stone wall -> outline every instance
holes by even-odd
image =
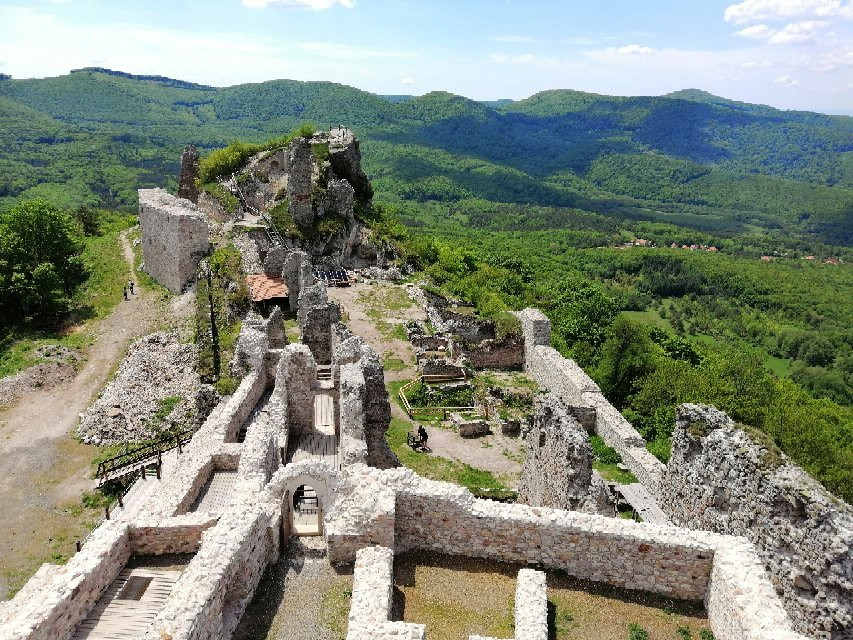
[[[547,640],[549,636],[548,631],[548,609],[546,573],[530,569],[521,569],[517,576],[514,609],[514,639],[519,640]],[[497,639],[473,635],[468,640],[495,640]]]
[[[655,496],[659,496],[659,487],[665,466],[645,448],[645,441],[627,420],[608,402],[592,379],[573,361],[565,358],[553,348],[536,344],[530,349],[526,349],[525,372],[544,389],[554,392],[569,406],[589,407],[595,410],[595,431],[606,443],[620,454],[624,463],[637,478]],[[525,344],[533,344],[537,338],[525,336]]]
[[[50,570],[37,575],[4,608],[0,617],[0,636],[6,640],[66,640],[95,604],[102,593],[116,577],[130,558],[132,551],[129,541],[127,525],[116,522],[109,522],[97,529],[78,553],[64,566],[51,566]]]
[[[309,142],[303,138],[295,138],[290,145],[287,165],[288,170],[287,195],[290,203],[289,210],[296,224],[303,227],[309,227],[313,221],[313,212],[311,202],[311,193],[313,166],[314,159]]]
[[[391,408],[384,380],[384,372],[379,358],[374,349],[365,343],[361,337],[351,336],[341,342],[335,349],[333,357],[334,366],[333,373],[336,383],[341,384],[343,366],[350,364],[357,364],[361,371],[361,376],[364,380],[363,435],[367,450],[367,464],[379,468],[391,468],[400,466],[399,460],[389,447],[384,437],[391,420]],[[341,425],[345,424],[341,413]]]
[[[285,257],[282,275],[288,288],[289,305],[291,311],[297,311],[299,295],[303,286],[311,286],[315,281],[312,265],[308,254],[302,251],[290,251]]]
[[[518,500],[522,504],[580,511],[612,516],[615,512],[610,502],[607,488],[597,475],[593,484],[592,453],[587,432],[569,413],[564,403],[553,393],[536,396],[532,430],[526,437],[526,454],[522,470]]]
[[[332,356],[333,326],[340,318],[340,310],[337,304],[328,300],[325,284],[319,282],[310,286],[303,286],[299,294],[297,318],[301,332],[302,342],[309,347],[317,363],[326,365],[331,363]]]
[[[522,338],[513,334],[510,334],[501,339],[488,339],[475,343],[458,343],[454,342],[451,351],[452,358],[464,357],[474,369],[521,369],[524,364],[524,342]]]
[[[422,375],[435,376],[445,376],[449,377],[460,378],[465,376],[465,369],[460,365],[443,358],[426,358],[418,360],[418,367]]]
[[[195,146],[189,144],[184,150],[181,157],[181,164],[177,197],[185,199],[198,205],[199,191],[196,181],[199,176],[199,153]]]
[[[352,595],[346,640],[379,640],[389,639],[425,640],[425,625],[390,621],[393,601],[393,563],[394,553],[392,549],[383,547],[368,547],[359,550],[356,555]]]
[[[711,407],[686,404],[678,409],[672,442],[672,454],[661,489],[661,504],[679,525],[745,537],[754,543],[771,574],[774,587],[783,594],[784,604],[799,630],[816,638],[853,639],[853,508],[830,495],[823,487],[769,445],[753,440],[723,413]]]
[[[199,260],[208,253],[210,244],[208,225],[204,216],[195,205],[187,200],[177,198],[160,189],[139,189],[139,213],[144,266],[145,270],[151,277],[174,293],[180,293],[186,285],[194,279]]]
[[[629,521],[558,510],[474,499],[467,491],[457,491],[449,485],[435,486],[423,481],[413,490],[403,486],[397,496],[395,541],[398,550],[424,549],[455,555],[482,557],[520,564],[537,563],[549,568],[562,569],[570,575],[628,589],[638,589],[689,600],[702,600],[706,594],[715,545],[707,535],[668,527],[639,526]]]
[[[278,367],[275,387],[273,391],[273,398],[283,406],[290,432],[306,431],[313,429],[314,411],[314,395],[313,384],[317,377],[316,366],[313,355],[305,344],[291,344],[282,350],[282,355]]]

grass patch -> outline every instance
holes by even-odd
[[[301,332],[296,319],[285,319],[283,322],[286,336],[289,343],[298,343],[301,339]]]
[[[351,586],[344,584],[338,584],[330,587],[323,594],[320,606],[320,619],[327,628],[333,633],[335,637],[341,640],[345,640],[348,621],[348,617],[351,604],[352,592]]]
[[[670,333],[674,333],[674,329],[668,320],[662,317],[658,311],[654,309],[650,309],[645,311],[623,311],[622,315],[634,321],[638,321],[664,330]]]
[[[778,378],[785,378],[790,375],[792,368],[792,362],[790,359],[775,357],[776,356],[767,355],[765,359],[765,364],[770,371]]]
[[[609,464],[594,460],[592,468],[599,472],[604,479],[612,482],[616,482],[620,484],[626,484],[635,483],[639,480],[629,471],[624,471],[618,468],[616,464]]]
[[[510,489],[491,472],[474,468],[469,465],[430,454],[420,453],[412,450],[406,443],[406,437],[412,426],[411,422],[398,418],[392,418],[391,424],[386,434],[386,439],[392,450],[404,465],[424,477],[433,480],[449,482],[465,487],[475,493],[490,492],[506,492]]]
[[[385,370],[395,372],[405,370],[408,366],[405,361],[394,356],[392,352],[385,352],[383,355],[382,364]]]
[[[378,311],[394,312],[411,308],[414,304],[403,287],[395,286],[381,285],[375,283],[371,285],[370,289],[359,293],[358,298],[365,308],[369,308]]]

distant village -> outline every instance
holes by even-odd
[[[679,244],[674,242],[668,246],[673,249],[714,253],[720,253],[721,251],[718,247],[701,244]],[[615,245],[616,248],[628,249],[638,247],[655,248],[659,246],[650,240],[641,238],[635,238],[634,240]],[[834,265],[836,266],[844,264],[843,260],[837,257],[828,257],[822,260],[813,255],[802,256],[801,259],[813,262],[819,261],[827,265]],[[781,258],[785,259],[789,256],[783,255],[761,255],[759,259],[763,262],[771,262]]]

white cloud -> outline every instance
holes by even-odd
[[[750,61],[739,64],[741,68],[749,69],[750,68],[768,68],[774,66],[774,63],[768,60],[764,60],[759,62],[754,61]]]
[[[740,30],[735,33],[735,35],[751,39],[768,39],[777,32],[775,30],[764,24],[758,24]]]
[[[242,0],[243,6],[255,9],[278,8],[305,8],[315,10],[322,10],[329,9],[336,6],[341,6],[347,8],[352,8],[356,5],[355,0]]]
[[[829,27],[829,21],[801,21],[788,24],[780,29],[775,29],[763,24],[754,25],[737,31],[735,35],[749,39],[764,40],[771,44],[793,44],[813,41]]]
[[[784,21],[796,18],[807,17],[825,18],[832,17],[853,18],[853,8],[849,1],[839,0],[745,0],[737,4],[732,4],[725,9],[724,20],[738,24],[746,24],[762,21]]]
[[[801,86],[799,82],[788,76],[784,75],[778,77],[774,80],[774,84],[792,88]]]
[[[488,37],[485,39],[492,41],[510,43],[524,43],[529,44],[538,42],[538,40],[529,36],[517,35],[505,35],[501,36],[494,36]]]
[[[615,49],[616,53],[622,55],[646,55],[654,52],[655,50],[649,47],[636,44],[632,44]]]
[[[404,85],[414,85],[415,83],[415,79],[409,76],[406,76],[408,77],[403,78],[401,82]]]
[[[807,42],[816,38],[821,31],[825,30],[830,24],[825,21],[803,21],[789,24],[771,36],[768,41],[772,44],[786,44]]]

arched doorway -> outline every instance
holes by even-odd
[[[311,485],[301,484],[292,492],[291,505],[291,535],[298,536],[315,536],[322,535],[322,507],[318,493]]]

